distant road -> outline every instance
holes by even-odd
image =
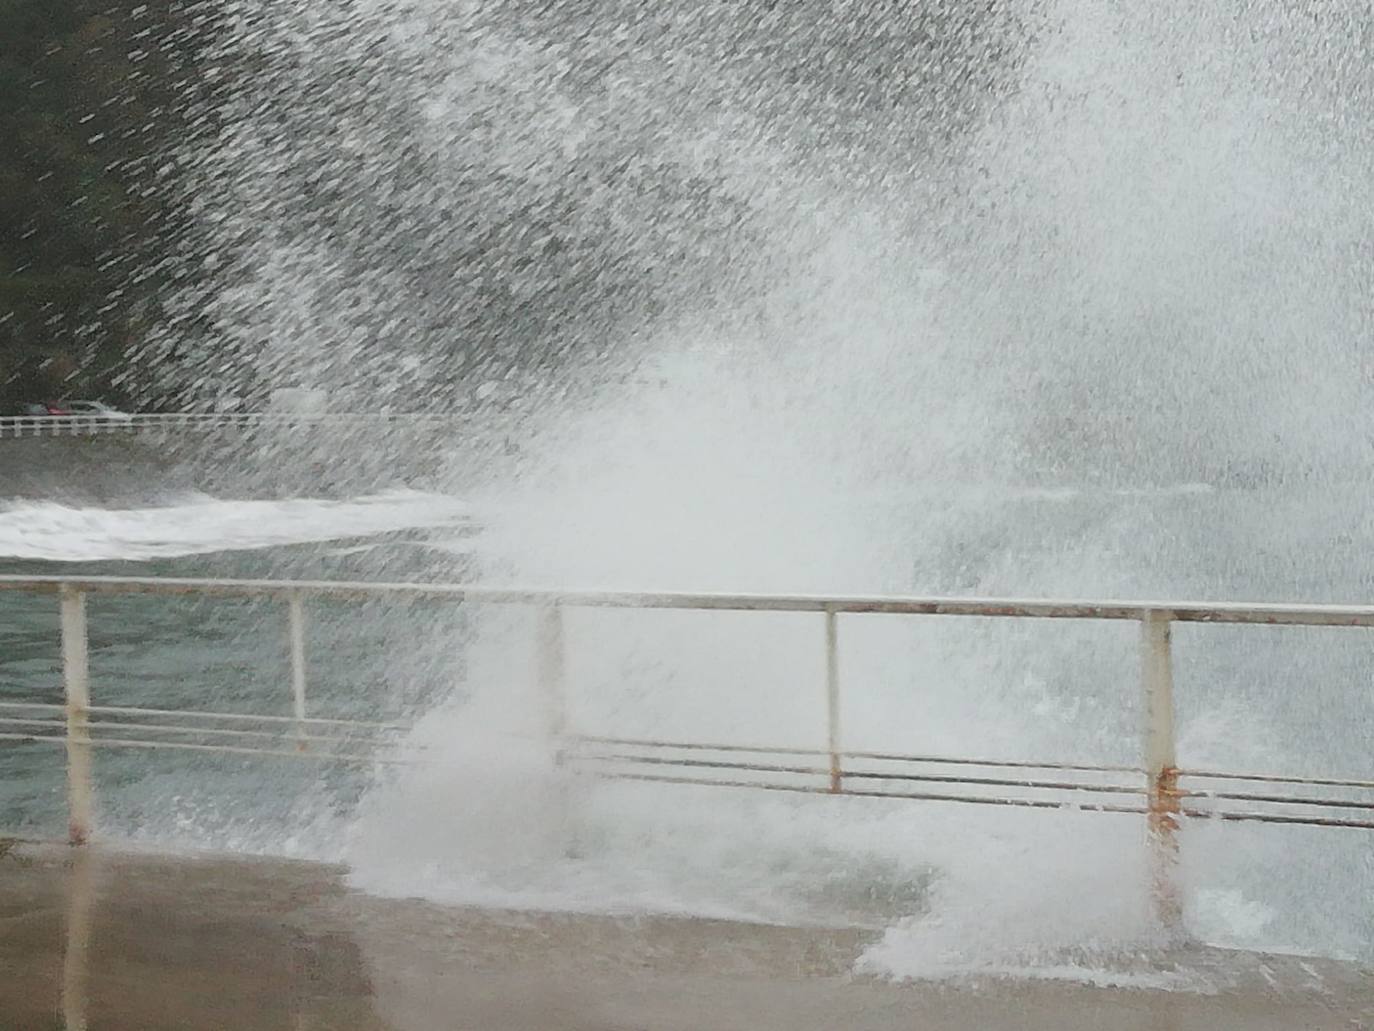
[[[276,412],[272,413],[190,413],[136,414],[125,417],[82,415],[0,417],[0,438],[112,435],[169,434],[189,430],[285,428],[302,426],[352,428],[392,426],[437,425],[460,421],[464,416],[445,413],[327,413],[317,414]]]
[[[106,507],[144,507],[195,492],[222,498],[355,497],[395,488],[450,491],[517,455],[511,433],[496,415],[461,409],[445,413],[192,413],[140,414],[124,419],[59,416],[0,418],[0,501],[24,499]]]

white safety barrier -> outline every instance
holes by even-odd
[[[68,760],[70,839],[75,845],[88,840],[93,819],[92,747],[176,749],[367,763],[424,761],[424,757],[392,748],[404,725],[309,717],[305,630],[308,600],[428,600],[440,603],[528,606],[537,612],[538,675],[547,701],[547,734],[561,760],[591,774],[610,778],[815,793],[1144,815],[1154,843],[1157,900],[1164,920],[1176,920],[1179,905],[1171,876],[1182,817],[1374,829],[1374,781],[1178,768],[1175,752],[1171,627],[1175,622],[1374,628],[1374,606],[1223,604],[1141,601],[1072,601],[906,597],[840,597],[553,591],[410,583],[2,576],[0,589],[59,597],[66,705],[0,700],[0,739],[65,744]],[[1143,723],[1140,765],[1126,766],[846,750],[840,722],[840,617],[871,614],[1133,621],[1139,625]],[[749,747],[708,742],[631,739],[568,733],[564,719],[565,611],[581,607],[815,613],[825,642],[825,750],[810,750],[763,744]],[[86,598],[94,594],[140,594],[277,599],[283,606],[293,710],[291,717],[93,705],[88,670]]]

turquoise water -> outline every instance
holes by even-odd
[[[288,716],[293,713],[284,604],[277,601],[110,595],[87,599],[92,704]],[[96,756],[100,828],[119,837],[276,851],[310,850],[308,829],[345,817],[367,781],[368,771],[359,765],[137,749],[97,749]],[[464,614],[459,605],[310,602],[307,612],[308,714],[314,717],[404,722],[455,689]],[[153,561],[64,564],[24,562],[0,563],[0,573],[114,576],[376,578],[381,567],[408,575],[460,574],[461,560],[429,554],[410,539],[393,543],[315,544]],[[0,700],[59,703],[63,700],[58,602],[52,595],[0,591]],[[59,836],[65,827],[64,750],[53,744],[4,741],[0,743],[0,828],[32,836]]]

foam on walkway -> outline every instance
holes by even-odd
[[[97,1027],[105,1031],[332,1029],[339,1031],[630,1031],[1006,1031],[1132,1029],[1155,1031],[1290,1031],[1295,1028],[1349,1031],[1374,1026],[1374,977],[1339,964],[1205,950],[1155,960],[1156,965],[1216,972],[1206,988],[1157,988],[998,979],[891,984],[854,976],[851,969],[866,940],[858,931],[772,927],[683,918],[621,918],[496,912],[367,897],[347,890],[339,867],[239,857],[166,855],[0,842],[0,1025],[8,1029]]]

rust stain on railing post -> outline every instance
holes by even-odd
[[[1157,918],[1166,931],[1177,934],[1182,924],[1182,900],[1177,882],[1179,816],[1181,811],[1176,752],[1171,643],[1171,618],[1168,612],[1147,609],[1141,616],[1141,652],[1143,697],[1145,720],[1144,749],[1148,799],[1148,820],[1151,855],[1151,887]]]
[[[838,793],[842,791],[843,774],[841,761],[840,740],[839,670],[838,661],[838,615],[833,609],[828,609],[825,614],[826,648],[827,740],[830,770],[830,793]]]
[[[66,715],[66,740],[68,763],[68,791],[69,843],[83,846],[89,839],[93,820],[91,751],[89,731],[89,671],[85,593],[65,586],[61,590],[61,634]]]

